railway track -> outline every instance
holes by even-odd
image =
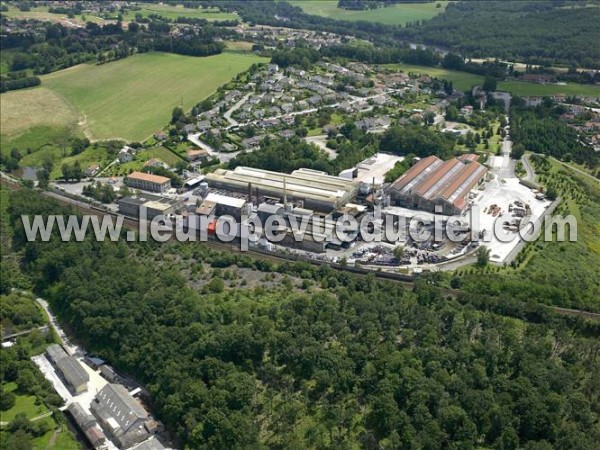
[[[254,258],[276,263],[301,261],[316,265],[327,265],[337,270],[345,270],[363,276],[372,274],[375,278],[394,282],[402,285],[408,289],[415,289],[415,278],[411,276],[378,271],[326,263],[315,260],[293,258],[269,252],[252,249],[243,252],[237,246],[215,240],[207,240],[200,243],[216,251],[223,251],[252,256]],[[119,214],[64,196],[54,192],[40,191],[41,194],[52,198],[65,205],[71,206],[84,213],[99,216],[111,216],[116,218]],[[544,305],[560,315],[578,316],[600,321],[600,313],[554,306]],[[139,230],[139,220],[132,218],[124,217],[123,227],[133,230]],[[445,297],[458,298],[463,292],[455,289],[437,288]],[[1,182],[12,190],[20,189],[20,185],[3,177]]]

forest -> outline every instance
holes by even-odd
[[[511,133],[515,145],[521,145],[527,150],[552,156],[567,162],[572,161],[586,166],[591,169],[596,168],[600,161],[599,155],[592,148],[581,143],[575,130],[559,120],[559,116],[566,111],[562,105],[555,105],[549,98],[534,108],[527,108],[522,100],[515,98],[512,102],[510,119]]]
[[[20,222],[21,214],[69,213],[54,202],[24,189],[11,193],[8,214],[13,247],[35,292],[49,300],[58,317],[87,348],[145,384],[153,395],[155,411],[182,444],[194,448],[403,448],[594,449],[599,440],[600,386],[598,324],[583,319],[556,315],[543,306],[527,305],[505,296],[500,300],[473,293],[451,298],[426,281],[409,290],[397,284],[304,263],[277,263],[209,249],[205,245],[108,242],[26,242]],[[244,286],[250,273],[261,273],[264,280],[278,277],[279,282]],[[204,282],[204,289],[192,288],[192,279]]]
[[[482,58],[493,57],[544,65],[562,64],[590,68],[600,68],[600,48],[596,45],[585,45],[596,40],[599,33],[600,11],[597,4],[586,7],[586,2],[570,1],[550,2],[526,1],[514,2],[492,1],[463,1],[450,3],[445,12],[425,22],[419,27],[406,28],[398,31],[397,36],[401,38],[438,46],[460,52],[466,56]]]
[[[600,49],[583,43],[597,41],[599,11],[597,7],[586,7],[584,2],[571,1],[549,2],[528,1],[514,2],[490,1],[474,1],[452,2],[443,13],[416,26],[404,28],[398,25],[387,25],[363,21],[343,21],[306,14],[299,8],[285,2],[229,1],[213,0],[203,1],[201,5],[218,7],[225,11],[237,11],[245,22],[258,24],[324,31],[344,35],[350,35],[373,42],[377,48],[385,47],[398,48],[401,42],[416,42],[437,46],[458,52],[467,57],[499,58],[523,61],[532,64],[552,65],[557,63],[589,68],[600,68]]]

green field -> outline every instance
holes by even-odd
[[[549,96],[557,94],[589,96],[600,97],[600,88],[593,85],[585,85],[574,83],[570,83],[563,85],[544,85],[535,83],[520,81],[500,81],[497,86],[498,90],[511,92],[513,95],[524,96]],[[402,71],[406,73],[426,74],[432,77],[452,81],[455,88],[464,91],[483,83],[483,76],[473,74],[465,72],[449,70],[439,67],[433,67],[404,64],[388,64],[383,67]]]
[[[17,384],[13,382],[10,382],[3,385],[2,387],[4,391],[14,393],[16,397],[16,401],[14,406],[8,410],[0,412],[0,422],[10,422],[18,413],[23,413],[30,419],[46,413],[50,410],[43,404],[36,405],[36,397],[32,395],[24,395],[17,392]]]
[[[196,18],[210,20],[233,20],[238,19],[237,14],[222,12],[214,8],[186,8],[181,5],[173,6],[174,5],[156,4],[152,4],[150,5],[145,5],[139,10],[131,10],[124,14],[123,15],[123,19],[127,21],[134,20],[136,14],[141,14],[144,18],[154,13],[170,19],[174,19],[181,17]]]
[[[565,85],[545,85],[521,81],[506,81],[498,83],[498,89],[504,91],[510,91],[513,95],[524,96],[549,96],[557,94],[574,95],[585,96],[600,97],[600,87],[592,85],[586,85],[574,83],[569,83]]]
[[[126,59],[98,66],[84,64],[43,76],[42,83],[45,88],[58,94],[70,105],[79,112],[81,126],[91,139],[121,138],[128,141],[141,141],[168,123],[173,107],[180,106],[187,110],[214,92],[218,87],[249,67],[252,63],[267,62],[266,58],[230,53],[201,58],[162,53],[150,53],[131,56]],[[14,94],[36,92],[40,89],[14,92]]]
[[[340,20],[377,22],[389,25],[404,25],[408,22],[419,20],[427,20],[443,12],[447,5],[447,1],[441,1],[429,3],[399,4],[383,8],[361,11],[338,9],[338,0],[293,0],[288,3],[301,8],[308,14],[331,18]],[[439,4],[439,8],[435,7]]]
[[[8,11],[1,13],[9,17],[29,18],[44,21],[57,22],[68,21],[79,25],[83,25],[89,21],[97,23],[101,25],[105,22],[103,19],[95,16],[88,15],[76,16],[71,19],[70,20],[66,14],[61,14],[51,13],[48,11],[48,7],[43,6],[37,7],[33,7],[28,11],[22,11],[14,7],[10,6]]]
[[[181,5],[176,6],[160,4],[154,4],[141,7],[139,10],[130,10],[122,15],[124,22],[133,21],[136,14],[140,14],[144,17],[155,14],[171,19],[175,19],[179,17],[199,18],[209,20],[234,20],[238,18],[236,14],[222,12],[215,8],[185,8]],[[103,24],[105,20],[99,17],[91,15],[78,15],[71,19],[65,14],[50,13],[46,6],[32,7],[30,11],[22,11],[17,8],[10,6],[8,11],[2,13],[9,17],[16,17],[29,18],[44,21],[59,22],[67,20],[77,24],[83,24],[88,21]],[[117,13],[116,13],[106,20],[117,20]]]
[[[69,127],[73,128],[77,126],[78,112],[64,100],[62,96],[43,86],[37,88],[12,91],[0,94],[0,107],[2,111],[0,115],[0,125],[3,147],[6,138],[14,138],[22,135],[33,128],[42,126],[51,127]],[[33,132],[21,145],[34,148],[46,142],[43,132],[41,136]],[[30,140],[34,141],[29,145]]]
[[[481,76],[465,72],[449,70],[439,67],[432,67],[404,64],[387,64],[384,67],[401,71],[405,73],[413,73],[425,75],[425,74],[436,78],[452,81],[455,88],[463,91],[471,89],[472,87],[483,83],[483,77]]]

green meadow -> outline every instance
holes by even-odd
[[[584,96],[600,97],[600,87],[592,85],[587,85],[575,83],[570,83],[563,85],[558,85],[554,84],[546,85],[533,83],[522,81],[505,81],[498,83],[498,89],[504,91],[510,91],[513,95],[524,96],[551,96],[557,94]]]
[[[79,113],[81,127],[91,139],[108,139],[119,138],[129,141],[142,141],[169,122],[173,107],[180,106],[187,110],[214,92],[217,88],[254,63],[268,61],[257,56],[229,53],[200,58],[164,53],[146,53],[102,65],[80,65],[44,76],[41,85],[58,95]]]
[[[498,81],[498,90],[511,92],[513,95],[524,96],[551,96],[556,94],[589,96],[600,97],[600,87],[592,85],[586,85],[575,83],[567,83],[563,85],[553,84],[546,85],[522,81],[512,81]],[[452,81],[455,88],[463,91],[471,89],[474,85],[481,85],[485,77],[465,72],[445,69],[441,67],[433,67],[404,64],[388,64],[384,67],[401,71],[407,73],[413,73],[427,75],[437,78]]]
[[[411,22],[417,20],[428,20],[444,11],[447,5],[447,1],[442,1],[427,3],[406,3],[393,5],[388,7],[362,11],[341,9],[337,7],[338,0],[291,0],[289,3],[302,9],[305,13],[339,20],[376,22],[391,25],[400,25],[404,26],[407,22]]]
[[[130,10],[125,14],[123,14],[123,19],[127,21],[134,20],[136,14],[140,14],[144,17],[148,17],[150,15],[159,15],[171,19],[176,19],[180,17],[194,18],[210,20],[233,20],[238,19],[237,14],[222,12],[215,8],[187,8],[182,5],[152,4],[148,4],[137,10]]]
[[[385,67],[407,73],[412,73],[431,76],[437,78],[452,81],[455,88],[464,91],[471,89],[472,87],[483,83],[483,77],[481,76],[465,72],[449,70],[439,67],[433,67],[404,64],[387,64]]]

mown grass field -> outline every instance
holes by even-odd
[[[439,67],[432,67],[404,64],[388,64],[384,67],[401,71],[405,73],[413,73],[432,76],[431,77],[452,81],[455,88],[463,91],[471,89],[472,87],[483,83],[483,77],[481,76],[465,72],[449,70]]]
[[[337,0],[293,0],[288,2],[303,9],[304,13],[341,20],[354,21],[363,21],[376,22],[391,25],[404,25],[408,22],[419,20],[427,20],[443,12],[447,5],[447,1],[441,1],[429,3],[400,4],[378,9],[360,11],[339,9]],[[440,7],[436,7],[439,3]]]
[[[238,18],[237,14],[222,12],[215,8],[187,8],[182,5],[148,4],[143,7],[139,10],[131,10],[124,14],[123,15],[123,21],[130,21],[134,20],[136,14],[140,14],[144,17],[154,14],[157,14],[170,19],[174,19],[181,17],[196,18],[210,20],[234,20]]]
[[[0,106],[2,113],[0,117],[0,124],[2,139],[15,137],[34,127],[40,126],[61,127],[76,126],[78,115],[77,110],[73,107],[59,94],[48,88],[42,86],[37,88],[6,92],[0,95]],[[35,139],[36,135],[31,137]]]
[[[549,96],[559,94],[585,96],[600,97],[600,87],[592,85],[586,85],[574,83],[569,83],[565,85],[545,85],[521,81],[507,81],[498,83],[498,89],[504,91],[510,91],[513,95],[524,96]]]
[[[268,61],[257,56],[228,53],[209,57],[199,58],[163,53],[149,53],[132,56],[126,59],[98,66],[84,64],[44,76],[42,80],[43,87],[62,97],[68,105],[79,113],[81,126],[91,139],[104,139],[119,138],[129,141],[142,141],[169,122],[173,107],[180,106],[187,110],[211,94],[221,85],[254,63]],[[39,92],[40,89],[14,92],[15,98],[24,91],[29,96]],[[19,120],[16,113],[14,119]]]
[[[247,53],[252,51],[253,43],[248,41],[225,41],[226,47],[226,51],[230,52]]]
[[[513,95],[524,96],[551,96],[557,94],[588,96],[600,97],[600,87],[591,85],[585,85],[574,83],[570,83],[563,85],[551,84],[553,85],[545,85],[521,81],[500,81],[497,86],[498,90],[511,92]],[[439,67],[433,67],[403,64],[388,64],[384,67],[402,71],[406,73],[413,73],[424,74],[441,79],[445,79],[453,82],[454,87],[463,91],[470,89],[476,85],[482,85],[484,77],[466,72],[450,70]]]
[[[199,18],[211,21],[218,20],[234,20],[238,18],[237,14],[222,12],[215,8],[186,8],[181,5],[150,4],[137,10],[130,10],[122,14],[123,22],[133,21],[136,14],[141,14],[143,18],[155,14],[171,19],[175,19],[179,17]],[[16,17],[29,18],[44,21],[58,22],[68,20],[74,23],[81,24],[90,21],[100,24],[117,19],[117,13],[105,19],[92,15],[78,15],[71,19],[65,14],[50,13],[47,6],[32,7],[29,11],[22,11],[10,5],[9,10],[2,13],[9,17]]]
[[[8,11],[1,13],[9,17],[29,18],[42,21],[59,22],[68,20],[74,23],[80,24],[82,25],[89,21],[97,23],[101,25],[106,22],[102,18],[91,15],[86,15],[76,16],[70,20],[66,14],[61,14],[51,13],[48,11],[48,7],[42,6],[30,8],[30,11],[22,11],[12,6],[9,6]]]

